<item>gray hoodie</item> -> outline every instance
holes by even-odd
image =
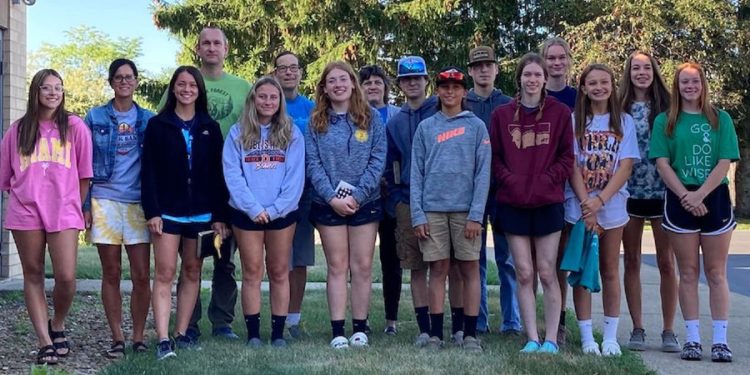
[[[380,181],[384,170],[387,146],[385,130],[377,110],[372,110],[371,119],[368,130],[361,130],[353,123],[347,114],[339,115],[329,111],[329,120],[327,132],[321,133],[313,130],[312,126],[307,126],[306,142],[307,172],[314,188],[313,201],[322,204],[327,204],[336,195],[335,190],[339,182],[343,181],[354,186],[353,198],[361,205],[377,200],[380,196]]]
[[[470,111],[464,111],[448,119],[443,112],[438,112],[420,123],[415,134],[412,148],[410,198],[412,226],[428,223],[425,212],[468,212],[467,220],[482,222],[489,189],[491,153],[489,136],[484,122]]]

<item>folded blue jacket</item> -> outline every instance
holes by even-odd
[[[581,286],[593,293],[598,293],[601,289],[599,274],[599,240],[598,236],[595,232],[587,231],[583,220],[579,220],[572,229],[564,251],[564,255],[559,268],[564,271],[570,271],[568,278],[568,282],[572,287]]]

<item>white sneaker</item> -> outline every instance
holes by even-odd
[[[349,344],[353,347],[364,347],[368,346],[368,339],[367,335],[363,332],[357,332],[352,335],[349,339]]]
[[[590,341],[592,342],[584,342],[582,345],[582,350],[584,354],[589,354],[597,356],[601,356],[602,354],[599,349],[599,348],[598,344],[594,341]]]
[[[334,337],[330,343],[330,346],[334,349],[347,349],[349,346],[349,342],[346,337],[342,336],[336,336],[338,337]]]
[[[601,345],[601,349],[602,355],[607,356],[620,356],[622,355],[620,345],[615,341],[603,341]]]

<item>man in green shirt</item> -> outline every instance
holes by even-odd
[[[201,31],[195,52],[200,58],[201,63],[200,70],[204,78],[207,94],[209,114],[219,123],[224,138],[238,120],[251,87],[248,81],[224,71],[224,62],[228,49],[228,41],[223,31],[216,27],[208,26]],[[212,335],[233,339],[240,339],[231,329],[237,298],[237,288],[234,276],[235,266],[233,262],[233,241],[225,241],[225,246],[221,248],[222,255],[221,259],[216,259],[213,273],[211,298],[207,312],[213,328]],[[197,323],[200,319],[202,314],[202,307],[200,298],[198,298],[186,335],[196,342],[200,334]],[[166,91],[159,104],[159,108],[163,107],[167,96]]]

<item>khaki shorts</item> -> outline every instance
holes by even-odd
[[[398,203],[395,209],[397,225],[395,235],[397,243],[397,254],[400,260],[401,267],[404,269],[415,270],[427,270],[427,264],[423,261],[422,254],[419,247],[419,242],[414,233],[414,229],[411,224],[411,215],[410,206],[404,203]]]
[[[471,239],[467,239],[464,235],[465,226],[467,221],[468,212],[450,212],[446,213],[438,212],[427,212],[426,214],[429,225],[430,236],[424,240],[419,240],[419,246],[425,262],[430,262],[454,258],[461,261],[474,261],[479,260],[480,256],[481,242],[481,235]],[[454,253],[450,254],[452,246]]]
[[[150,235],[147,227],[144,213],[140,203],[126,203],[103,199],[92,198],[92,224],[90,230],[90,239],[93,244],[130,245],[150,242]]]

